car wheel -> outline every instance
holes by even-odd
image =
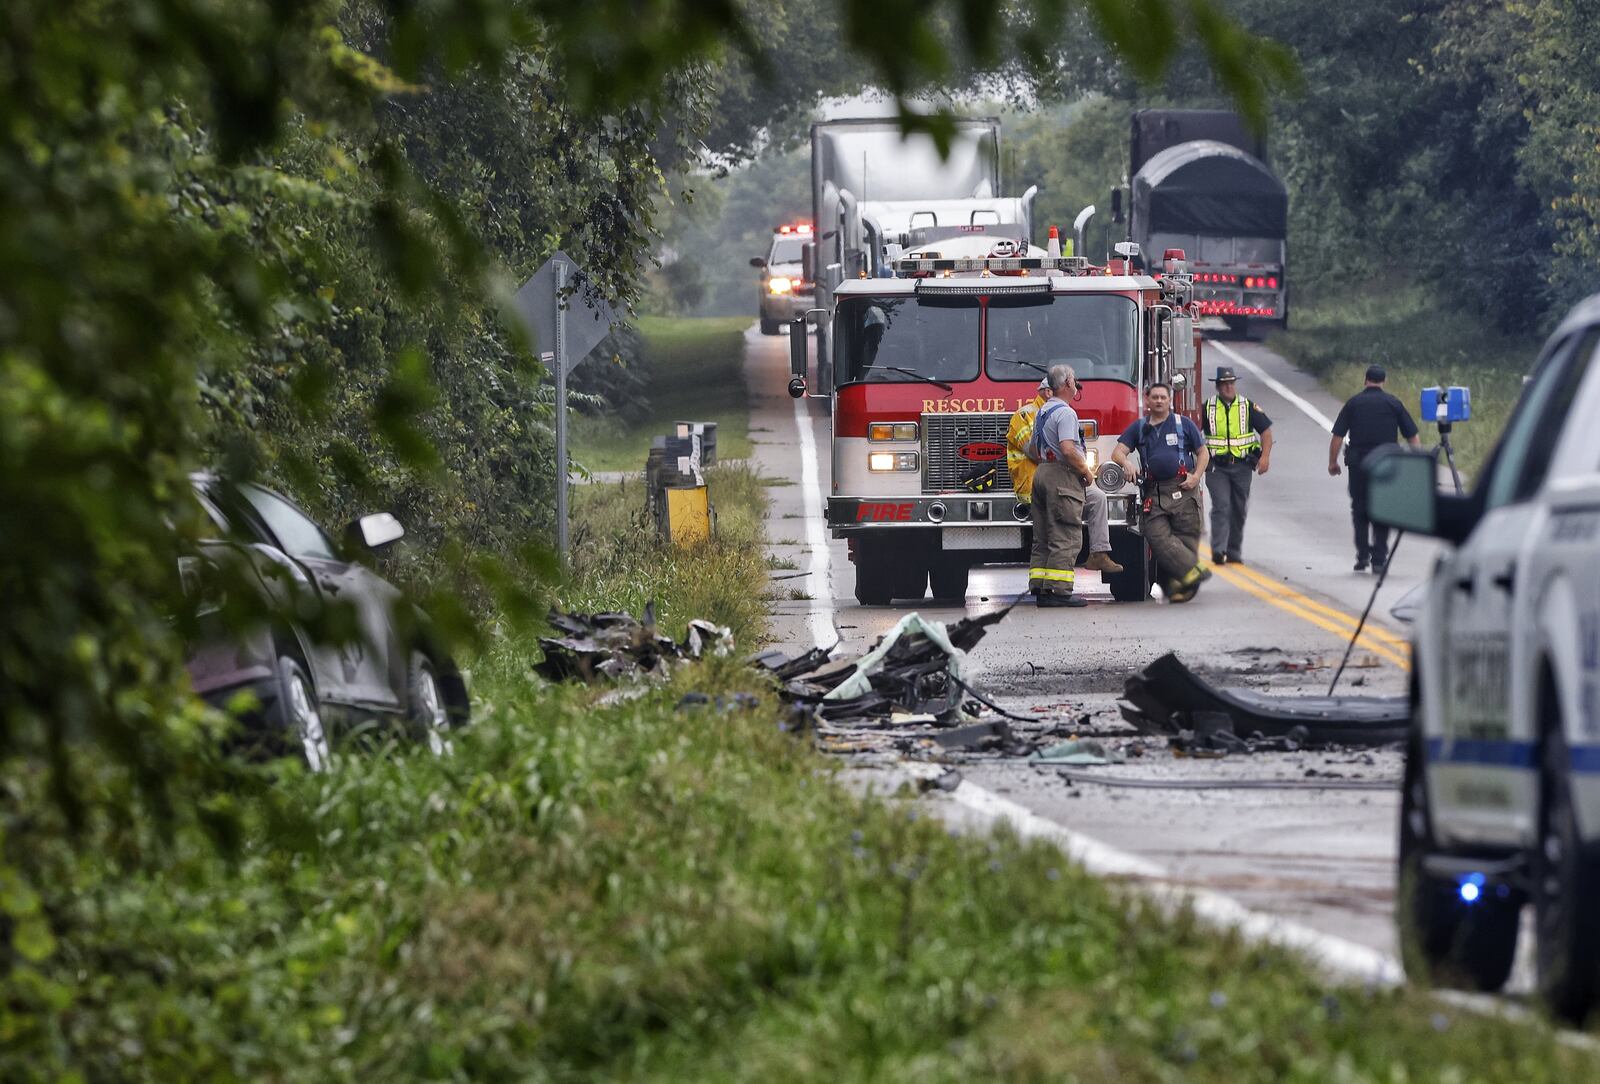
[[[276,730],[297,746],[307,765],[314,773],[326,770],[331,765],[331,750],[315,690],[307,673],[298,660],[291,656],[283,655],[277,661],[279,696],[269,721]]]
[[[780,326],[779,321],[762,316],[760,319],[760,333],[769,336],[775,336],[779,334]]]
[[[1542,794],[1538,844],[1534,857],[1537,980],[1540,992],[1555,1017],[1580,1024],[1594,1006],[1600,982],[1600,916],[1595,909],[1600,897],[1600,857],[1592,846],[1586,846],[1579,833],[1571,784],[1571,765],[1569,751],[1562,728],[1558,724],[1545,739],[1541,787]]]
[[[408,672],[409,716],[418,737],[426,741],[431,752],[437,756],[447,755],[453,750],[449,739],[450,721],[445,698],[433,663],[419,652],[412,652]]]
[[[1507,979],[1514,961],[1522,897],[1504,886],[1490,886],[1474,903],[1464,902],[1457,882],[1428,873],[1425,860],[1434,850],[1421,740],[1419,735],[1409,743],[1403,780],[1399,833],[1399,860],[1397,920],[1402,959],[1409,977],[1436,985],[1490,991],[1499,989]]]

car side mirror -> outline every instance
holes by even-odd
[[[370,550],[378,550],[395,542],[404,536],[405,532],[400,522],[390,512],[380,512],[363,516],[349,525],[346,530],[347,538],[364,546]]]
[[[765,258],[757,256],[758,257],[752,257],[749,261],[750,266],[756,268],[764,268],[767,266],[767,262]]]
[[[1430,537],[1439,537],[1438,493],[1436,460],[1433,453],[1384,449],[1373,453],[1361,464],[1367,490],[1367,504],[1370,518],[1377,523]]]

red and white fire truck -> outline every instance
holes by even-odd
[[[832,370],[832,487],[825,514],[833,536],[847,539],[856,571],[856,599],[866,605],[925,597],[963,599],[973,565],[1027,562],[1031,538],[1028,508],[1016,500],[1004,461],[1011,414],[1034,397],[1041,377],[1052,364],[1071,364],[1083,386],[1073,405],[1080,416],[1091,465],[1108,497],[1114,557],[1127,571],[1104,578],[1116,600],[1145,600],[1155,580],[1154,563],[1139,532],[1140,490],[1111,459],[1116,438],[1143,412],[1143,392],[1158,379],[1173,384],[1177,410],[1196,418],[1200,403],[1200,347],[1193,282],[1179,250],[1167,251],[1159,276],[1134,271],[1135,246],[1124,242],[1104,267],[1032,246],[1011,226],[961,226],[923,230],[892,264],[894,277],[847,279],[836,288],[834,311],[813,310],[809,318],[829,321]],[[791,396],[808,394],[808,339],[800,325],[791,336]]]

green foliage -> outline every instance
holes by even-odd
[[[741,644],[753,645],[765,638],[768,571],[762,553],[766,492],[757,473],[742,463],[712,467],[707,473],[708,491],[717,516],[714,540],[698,547],[676,547],[658,538],[645,510],[646,490],[639,479],[585,486],[574,494],[573,579],[559,594],[563,607],[583,612],[619,610],[641,615],[648,603],[655,603],[658,624],[680,637],[690,619],[701,618],[730,627]]]
[[[1558,1044],[1544,1027],[1442,1007],[1425,992],[1332,991],[1284,953],[1251,946],[1131,900],[1067,863],[1058,848],[1005,835],[960,835],[896,799],[866,799],[835,781],[830,762],[778,726],[771,692],[733,659],[693,667],[636,701],[597,704],[593,690],[541,688],[529,679],[526,645],[512,639],[478,661],[479,722],[455,738],[450,758],[399,748],[346,759],[329,775],[285,774],[280,804],[305,818],[296,847],[280,843],[255,795],[237,799],[248,841],[235,865],[182,839],[165,867],[111,882],[93,854],[77,853],[59,869],[78,891],[59,895],[72,944],[27,972],[26,995],[0,1002],[0,1077],[9,1080],[223,1081],[524,1080],[1176,1080],[1238,1084],[1343,1080],[1585,1080],[1595,1075],[1594,1054]],[[739,689],[763,696],[757,709],[675,708],[683,693],[727,694]]]
[[[717,458],[723,462],[745,458],[749,454],[747,393],[743,370],[745,332],[751,321],[746,317],[706,319],[643,317],[637,321],[639,341],[633,371],[641,374],[636,398],[605,398],[590,417],[575,420],[571,431],[574,458],[585,468],[594,471],[642,472],[653,439],[670,434],[678,421],[717,422]]]
[[[1451,437],[1461,471],[1475,476],[1495,444],[1521,391],[1523,374],[1529,371],[1539,345],[1537,337],[1499,334],[1487,321],[1464,315],[1424,285],[1391,279],[1306,296],[1295,311],[1293,331],[1275,335],[1270,345],[1300,368],[1317,375],[1336,396],[1347,397],[1362,388],[1364,369],[1373,362],[1384,366],[1388,375],[1387,388],[1416,414],[1421,387],[1466,385],[1472,392],[1473,420],[1456,426]],[[1432,425],[1423,424],[1423,441],[1430,444],[1437,440]]]
[[[549,395],[539,368],[500,317],[508,290],[559,245],[581,257],[600,288],[626,306],[636,299],[654,228],[652,202],[707,125],[713,71],[733,48],[762,70],[750,12],[736,3],[520,0],[10,0],[0,14],[0,509],[0,789],[0,1006],[7,1079],[79,1066],[92,1079],[341,1075],[378,1064],[401,1076],[453,1072],[464,1045],[409,1049],[399,1063],[340,1054],[358,1036],[409,1042],[424,1009],[384,995],[352,1024],[318,964],[382,928],[386,940],[343,977],[355,985],[391,966],[416,900],[386,912],[369,879],[348,897],[340,863],[379,857],[371,833],[416,839],[414,818],[469,816],[494,794],[421,801],[400,791],[339,807],[359,780],[406,769],[381,757],[356,776],[275,790],[266,775],[220,758],[221,719],[191,702],[182,665],[179,558],[200,530],[186,476],[208,463],[282,482],[326,522],[385,505],[407,522],[414,549],[395,574],[436,590],[453,615],[527,613],[547,568],[530,556],[549,522]],[[1003,42],[1050,25],[1051,2],[995,15],[976,3],[905,5],[895,35],[869,0],[839,0],[846,43],[899,94],[951,71],[931,21],[954,12],[981,62]],[[307,836],[300,818],[328,802],[348,813],[341,835]],[[626,392],[616,370],[599,369],[592,394]],[[254,914],[268,923],[230,942],[227,925]],[[1248,95],[1260,78],[1232,73],[1226,81]],[[1223,36],[1190,18],[1214,53]],[[1125,41],[1135,59],[1157,47]]]
[[[1594,118],[1600,99],[1594,59],[1600,52],[1600,24],[1592,3],[1552,0],[1524,3],[1492,0],[1421,6],[1405,13],[1375,0],[1333,6],[1273,0],[1235,0],[1228,8],[1244,26],[1289,45],[1301,61],[1306,93],[1276,103],[1271,156],[1291,187],[1292,281],[1309,287],[1337,286],[1356,276],[1376,277],[1401,266],[1508,333],[1546,329],[1576,300],[1592,291],[1600,256]],[[1175,101],[1198,105],[1225,97],[1197,54],[1176,66],[1164,89]]]

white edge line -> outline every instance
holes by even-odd
[[[1188,907],[1194,915],[1213,927],[1236,931],[1249,941],[1279,945],[1303,953],[1330,976],[1376,986],[1393,986],[1404,982],[1404,972],[1397,960],[1387,954],[1291,921],[1255,911],[1220,893],[1171,884],[1169,873],[1156,864],[1078,833],[965,779],[950,797],[956,802],[985,817],[1008,821],[1021,837],[1048,840],[1061,848],[1071,859],[1095,876],[1130,877],[1157,882],[1140,888],[1160,901]],[[915,774],[941,774],[945,769],[940,765],[903,765]]]
[[[1207,339],[1207,345],[1221,352],[1236,364],[1245,368],[1275,392],[1296,407],[1314,421],[1325,431],[1331,432],[1333,428],[1333,421],[1305,399],[1291,390],[1281,382],[1267,373],[1259,366],[1225,344],[1215,340]]]
[[[809,556],[808,570],[810,627],[813,641],[819,647],[830,647],[839,639],[835,627],[831,584],[828,572],[829,554],[822,519],[823,506],[819,481],[818,459],[807,397],[794,399],[794,414],[801,459],[801,478],[802,498],[805,508],[805,533]]]
[[[1250,942],[1272,944],[1300,953],[1330,978],[1377,987],[1393,987],[1405,984],[1404,970],[1399,961],[1385,953],[1285,919],[1258,912],[1221,893],[1177,885],[1160,866],[1069,829],[965,779],[949,798],[990,821],[1007,820],[1020,837],[1051,842],[1088,872],[1099,877],[1138,878],[1152,883],[1137,886],[1144,894],[1172,907],[1188,907],[1197,918],[1216,928],[1234,931]],[[1520,1005],[1489,995],[1440,989],[1432,992],[1438,1002],[1475,1014],[1525,1024],[1545,1024],[1538,1014]],[[1552,1029],[1554,1038],[1566,1046],[1592,1053],[1600,1050],[1600,1041],[1585,1033],[1566,1029]],[[915,777],[934,778],[950,770],[943,765],[902,760],[899,767]]]

